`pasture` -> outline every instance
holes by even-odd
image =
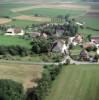
[[[18,82],[23,84],[24,88],[24,89],[31,88],[32,88],[32,87],[37,85],[35,82],[35,80],[41,78],[41,74],[43,70],[43,67],[39,65],[33,65],[19,64],[2,64],[1,62],[0,67],[0,79],[11,79]]]
[[[50,92],[49,96],[46,96],[45,100],[99,100],[99,77],[98,79],[99,73],[99,69],[98,65],[74,65],[76,66],[72,65],[67,65],[69,66],[64,66],[63,70],[61,72],[57,78],[53,83],[51,90],[51,94]]]
[[[0,45],[6,45],[4,46],[14,45],[18,45],[29,48],[32,47],[30,45],[30,41],[29,40],[25,40],[21,38],[8,36],[2,36],[1,34],[0,39]]]

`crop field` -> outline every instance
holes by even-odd
[[[43,70],[43,67],[39,65],[33,65],[19,64],[2,64],[1,62],[0,67],[0,79],[11,79],[18,82],[22,83],[25,89],[29,88],[33,88],[31,87],[36,86],[35,80],[41,78],[41,74]]]
[[[76,66],[72,65],[68,65],[70,66],[64,66],[63,70],[62,71],[54,82],[51,89],[51,93],[47,96],[45,100],[99,100],[99,76],[98,78],[99,74],[99,69],[98,65],[74,65]]]
[[[29,40],[25,40],[17,37],[5,36],[0,36],[0,45],[6,45],[4,46],[13,45],[18,45],[29,48],[32,47],[30,45],[30,41]]]

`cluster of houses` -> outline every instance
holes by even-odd
[[[69,45],[72,44],[74,46],[79,45],[83,45],[83,48],[80,54],[80,58],[81,57],[85,60],[89,59],[89,55],[87,51],[86,52],[86,48],[88,48],[92,46],[95,46],[97,48],[95,57],[97,55],[99,55],[99,36],[94,36],[91,38],[91,42],[85,43],[83,43],[83,36],[82,38],[81,34],[78,34],[73,37],[69,37],[68,44],[65,43],[65,40],[61,39],[54,40],[56,41],[54,42],[52,48],[50,49],[54,52],[58,52],[61,53],[65,55],[68,54],[69,50]],[[17,35],[22,36],[26,33],[25,32],[23,29],[19,28],[11,28],[7,29],[7,30],[5,34],[6,35],[14,36]],[[38,37],[42,36],[46,39],[48,36],[46,33],[34,32],[32,32],[31,35],[33,37]]]

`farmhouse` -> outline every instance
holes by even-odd
[[[56,40],[53,45],[51,50],[54,52],[65,54],[67,54],[68,50],[68,45],[67,47],[64,40]]]
[[[30,33],[32,37],[40,37],[40,36],[46,39],[48,38],[46,37],[48,37],[46,33],[35,32],[31,32],[33,33]]]
[[[7,30],[5,34],[6,35],[15,36],[16,35],[20,35],[21,36],[25,34],[24,30],[23,30],[20,28],[11,28],[7,29]]]
[[[96,47],[99,47],[99,36],[94,36],[91,38],[91,42],[96,44]]]
[[[80,59],[83,58],[83,60],[88,60],[89,56],[88,52],[84,49],[80,52]]]
[[[83,37],[79,34],[75,35],[77,36],[71,37],[69,39],[69,43],[73,44],[75,47],[77,44],[81,44],[83,41]]]

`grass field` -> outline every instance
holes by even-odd
[[[24,64],[26,65],[22,64],[0,64],[0,79],[11,79],[18,82],[22,83],[25,89],[32,87],[37,84],[34,83],[34,80],[41,77],[41,74],[43,70],[43,67],[39,65],[28,65]]]
[[[29,48],[32,47],[30,45],[30,41],[29,40],[25,40],[17,37],[5,36],[0,36],[0,45],[6,45],[4,46],[14,45],[18,45]]]
[[[73,9],[69,10],[56,8],[34,8],[34,9],[26,11],[22,11],[21,13],[27,15],[33,15],[37,14],[41,16],[47,16],[51,17],[61,15],[67,15],[68,14],[72,16],[76,16],[81,14],[85,12],[84,11],[76,10],[71,10]]]
[[[51,93],[47,96],[45,100],[99,100],[99,76],[98,78],[99,74],[99,69],[98,65],[74,65],[76,66],[72,65],[68,65],[70,66],[65,66],[62,71],[54,82],[52,86]]]

